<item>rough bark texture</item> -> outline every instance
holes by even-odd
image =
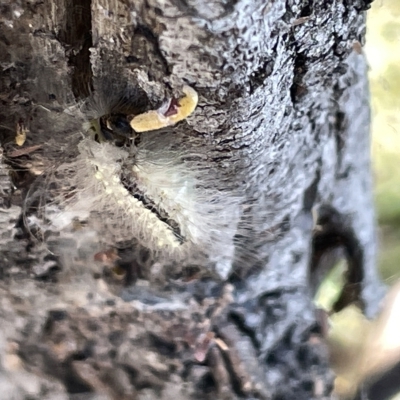
[[[375,244],[369,154],[369,111],[365,61],[355,42],[364,42],[366,1],[362,0],[268,0],[214,1],[152,0],[142,1],[107,0],[1,1],[0,41],[1,89],[0,130],[2,137],[0,216],[2,261],[0,267],[0,383],[3,399],[297,399],[331,398],[332,378],[321,333],[323,329],[312,304],[312,296],[330,258],[341,249],[349,263],[348,283],[335,308],[358,300],[369,316],[376,312],[382,291],[375,269]],[[45,181],[34,177],[55,167],[58,159],[75,157],[85,112],[75,106],[93,91],[103,97],[123,96],[126,85],[140,89],[146,99],[143,108],[156,108],[164,98],[177,93],[184,83],[197,89],[200,103],[191,118],[161,134],[199,155],[199,165],[212,179],[206,183],[229,193],[239,193],[243,207],[232,242],[237,246],[234,254],[224,256],[223,265],[210,259],[209,264],[164,266],[160,258],[145,271],[129,271],[134,284],[124,288],[92,260],[98,248],[77,230],[72,236],[45,231],[43,242],[34,240],[25,230],[34,216],[28,214],[25,199],[31,200],[29,188],[46,189]],[[17,124],[30,130],[23,148],[12,145]],[[319,229],[313,230],[312,208],[319,209]],[[121,257],[132,267],[129,250],[123,248]]]

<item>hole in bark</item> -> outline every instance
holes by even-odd
[[[348,222],[346,217],[342,215],[331,206],[324,205],[319,208],[317,219],[312,242],[312,255],[309,274],[309,282],[315,293],[329,273],[337,277],[343,276],[344,283],[336,300],[328,307],[331,309],[326,311],[338,312],[349,305],[354,303],[362,308],[361,292],[361,288],[364,276],[363,271],[363,254],[361,246],[357,239],[355,234]],[[339,259],[346,259],[346,263],[338,264]]]
[[[92,82],[92,74],[90,60],[90,48],[93,46],[91,30],[92,26],[91,15],[91,0],[65,0],[65,24],[64,29],[60,31],[58,38],[60,42],[64,44],[65,49],[68,56],[69,64],[72,68],[72,73],[71,77],[72,83],[72,89],[76,99],[81,99],[87,97],[93,89]]]

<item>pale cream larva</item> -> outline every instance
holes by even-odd
[[[162,109],[156,110],[152,110],[134,117],[130,122],[131,127],[137,132],[145,132],[163,128],[164,127],[172,125],[186,118],[195,111],[198,101],[198,94],[194,89],[188,86],[184,86],[182,90],[185,96],[179,100],[175,112],[171,115],[165,115]]]

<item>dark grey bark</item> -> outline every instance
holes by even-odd
[[[323,340],[323,323],[314,309],[311,299],[320,280],[337,255],[348,258],[347,284],[334,309],[358,301],[369,315],[375,314],[383,291],[375,270],[375,239],[369,155],[369,107],[365,60],[358,47],[364,41],[366,1],[204,1],[150,0],[144,2],[59,0],[51,2],[2,1],[0,30],[2,167],[1,171],[1,249],[3,261],[0,270],[1,365],[0,384],[8,398],[73,398],[84,393],[90,398],[131,399],[314,399],[331,398],[332,377]],[[165,98],[177,97],[184,83],[196,89],[200,101],[194,114],[176,126],[142,135],[138,148],[147,144],[164,161],[177,154],[184,156],[177,169],[179,177],[192,175],[206,193],[222,194],[204,217],[208,220],[199,242],[208,246],[191,246],[185,260],[154,252],[141,264],[138,257],[146,253],[142,246],[118,242],[115,232],[126,223],[123,218],[111,224],[116,205],[95,203],[101,214],[88,228],[49,229],[42,217],[43,202],[68,197],[81,182],[74,178],[88,173],[75,160],[82,159],[83,121],[99,116],[106,103],[119,113],[158,108]],[[114,239],[119,251],[119,268],[125,270],[127,288],[93,259]],[[17,125],[28,128],[26,143],[20,148],[13,145]],[[233,215],[224,232],[221,220],[227,211]],[[313,209],[319,212],[318,229],[313,229]],[[56,180],[62,164],[70,167]],[[196,205],[208,206],[206,194]]]

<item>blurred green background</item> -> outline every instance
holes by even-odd
[[[393,283],[400,278],[400,0],[375,0],[368,14],[367,29],[367,41],[365,49],[370,69],[369,74],[371,88],[372,122],[372,133],[373,141],[372,150],[375,179],[375,196],[379,225],[379,264],[382,277],[389,284]]]
[[[366,54],[369,66],[369,75],[371,95],[372,119],[372,150],[375,185],[375,201],[379,225],[379,267],[383,280],[390,285],[400,281],[400,0],[375,0],[372,4],[372,8],[368,13],[366,46],[362,49]],[[336,373],[335,392],[341,400],[353,398],[359,384],[365,380],[371,379],[376,373],[390,367],[400,354],[400,342],[398,329],[400,317],[394,303],[388,302],[384,307],[381,317],[369,322],[357,307],[351,306],[336,314],[330,315],[331,328],[328,339],[332,364]],[[330,310],[344,283],[344,272],[347,268],[346,262],[338,264],[324,280],[316,297],[317,306]],[[370,371],[370,366],[379,358],[379,368]],[[400,302],[400,284],[393,287]],[[390,333],[396,336],[397,340],[387,341]],[[400,400],[399,394],[390,400]],[[384,315],[391,315],[391,319]]]

